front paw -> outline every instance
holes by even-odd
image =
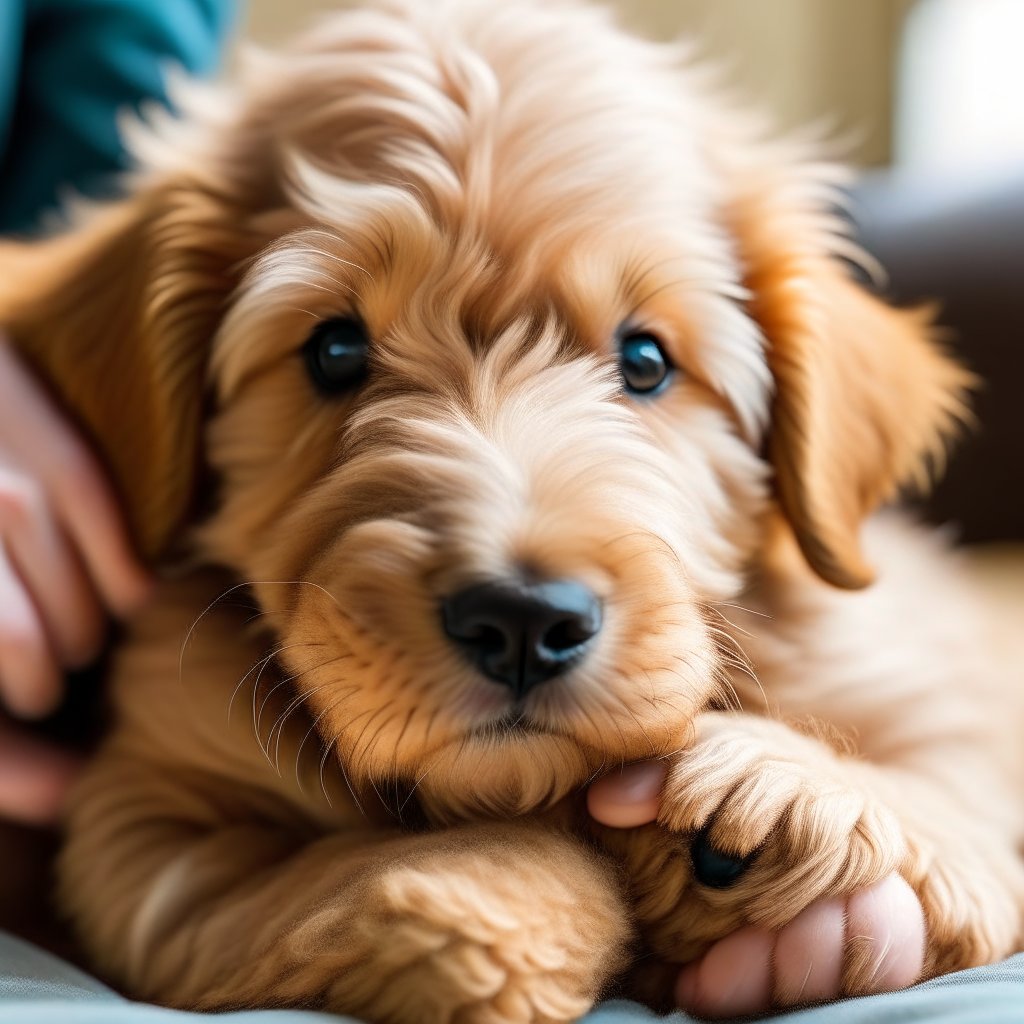
[[[376,874],[363,892],[362,905],[348,952],[350,963],[340,967],[328,1001],[335,1010],[390,1024],[564,1024],[585,1015],[621,964],[628,936],[627,913],[612,869],[576,843],[554,836],[535,836],[522,829],[480,830],[480,849],[457,851],[441,848],[417,863],[387,868]]]
[[[785,925],[816,899],[854,893],[896,871],[906,857],[906,842],[898,820],[828,746],[779,722],[749,716],[711,713],[698,718],[696,742],[676,758],[667,775],[657,823],[684,845],[694,881],[705,891],[708,904],[723,910],[740,903],[745,921],[771,928]]]
[[[924,962],[924,916],[917,895],[895,872],[906,865],[907,845],[898,820],[829,747],[778,722],[741,715],[707,714],[698,718],[696,740],[668,769],[657,824],[611,840],[626,856],[645,938],[658,958],[688,964],[676,991],[683,1005],[709,1016],[759,1012],[775,1007],[901,987],[916,981]]]

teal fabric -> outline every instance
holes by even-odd
[[[112,176],[125,163],[116,124],[122,110],[139,108],[147,99],[166,102],[165,71],[173,64],[199,75],[215,67],[236,7],[236,0],[0,0],[0,233],[30,231],[71,190],[95,196],[109,190]]]
[[[240,1024],[338,1024],[343,1018],[315,1012],[279,1010],[208,1015],[177,1012],[127,1001],[97,981],[65,963],[10,936],[0,934],[0,1021],[4,1024],[198,1024],[214,1020]],[[1000,964],[940,978],[904,992],[849,1001],[770,1018],[773,1024],[988,1024],[1022,1024],[1024,1020],[1024,954]],[[641,1007],[625,1002],[609,1002],[598,1008],[586,1018],[587,1024],[649,1024],[659,1018]],[[666,1024],[687,1024],[692,1019],[678,1012],[665,1019]]]

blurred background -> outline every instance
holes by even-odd
[[[723,60],[740,89],[776,113],[780,126],[788,129],[824,119],[851,136],[850,156],[864,166],[958,162],[977,158],[988,164],[1010,157],[1024,158],[1024,66],[1018,45],[1024,37],[1023,0],[611,0],[627,24],[655,38],[696,37],[709,57]],[[243,36],[273,46],[320,12],[340,5],[336,0],[250,0],[243,21]]]

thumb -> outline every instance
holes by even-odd
[[[587,796],[588,811],[598,822],[612,827],[627,828],[643,825],[656,820],[660,803],[660,795],[667,771],[665,763],[660,761],[647,761],[626,766],[601,778],[590,787]]]

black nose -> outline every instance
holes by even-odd
[[[487,676],[511,688],[519,698],[533,687],[566,671],[581,660],[588,643],[600,630],[602,618],[601,602],[586,586],[570,580],[538,582],[505,580],[480,584],[459,592],[442,601],[442,611],[445,631]]]

